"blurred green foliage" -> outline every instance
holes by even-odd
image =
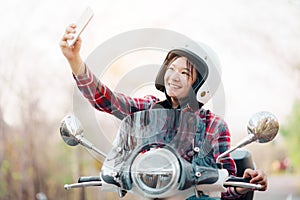
[[[281,129],[282,134],[284,137],[286,141],[287,145],[286,145],[293,170],[300,172],[300,158],[299,154],[300,150],[300,100],[298,100],[294,103],[293,108],[291,113],[288,117],[287,123],[283,125]]]

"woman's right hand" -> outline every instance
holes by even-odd
[[[71,34],[74,34],[76,31],[76,25],[74,24],[70,24],[66,29],[64,34],[59,44],[63,54],[66,58],[70,64],[71,67],[74,74],[77,75],[83,73],[84,69],[84,64],[80,56],[79,51],[80,53],[81,43],[82,41],[80,37],[78,39],[74,44],[73,46],[69,46],[66,40],[73,39],[74,36]]]

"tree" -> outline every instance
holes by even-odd
[[[74,167],[73,162],[69,161],[68,157],[72,158],[72,153],[65,151],[59,151],[60,147],[64,144],[55,138],[59,138],[58,130],[60,118],[60,113],[66,112],[67,106],[60,110],[61,107],[52,100],[50,107],[45,107],[45,100],[55,97],[56,85],[50,83],[49,71],[43,69],[42,67],[50,67],[44,64],[45,60],[49,60],[47,49],[43,50],[36,48],[26,37],[26,33],[21,35],[17,31],[10,36],[11,40],[1,41],[2,50],[4,50],[0,55],[0,159],[0,199],[36,199],[36,194],[42,192],[52,199],[76,199],[76,193],[67,195],[63,187],[67,180],[73,180],[73,171],[69,169]],[[57,108],[55,118],[47,112]],[[61,167],[61,160],[71,164],[66,167]],[[68,95],[71,97],[71,89]],[[61,198],[65,196],[68,198]]]

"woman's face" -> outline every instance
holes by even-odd
[[[177,57],[176,59],[171,62],[167,68],[164,78],[164,83],[167,95],[171,97],[173,103],[179,99],[181,99],[187,96],[193,84],[196,80],[197,77],[195,68],[193,67],[187,66],[187,58],[183,57]]]

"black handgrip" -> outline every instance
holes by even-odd
[[[230,176],[227,181],[230,182],[241,182],[250,183],[251,178],[250,177],[248,178],[238,177]]]
[[[83,177],[79,177],[78,182],[79,183],[86,182],[97,181],[101,181],[101,180],[100,176],[85,176]]]

